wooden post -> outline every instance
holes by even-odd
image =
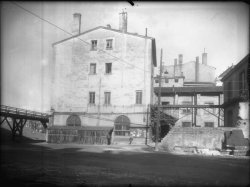
[[[12,140],[16,139],[15,138],[17,126],[17,123],[16,118],[12,118],[12,130],[11,128],[12,134]]]
[[[146,128],[146,134],[145,145],[147,145],[147,141],[148,135],[147,137],[148,131],[148,115],[149,111],[148,113],[149,108],[149,104],[147,107],[147,115]]]
[[[197,118],[196,120],[197,116],[197,108],[195,108],[194,117],[194,126],[197,126]],[[194,93],[194,98],[195,106],[197,106],[197,95],[195,91]]]
[[[193,128],[194,124],[194,111],[192,106],[192,110],[191,108],[192,112],[192,125],[191,125]],[[191,95],[191,99],[192,105],[194,105],[194,97],[195,96]],[[193,91],[193,93],[194,93],[194,92]]]
[[[158,100],[158,109],[157,113],[158,111],[157,122],[156,127],[155,142],[155,151],[158,151],[158,143],[159,135],[160,119],[160,113],[161,97],[161,83],[162,79],[161,81],[162,71],[162,48],[161,50],[160,66],[159,84]]]
[[[220,113],[221,111],[220,110],[222,109],[218,108],[219,112],[218,110],[218,127],[220,127]],[[220,105],[220,95],[219,93],[218,100],[218,105]]]

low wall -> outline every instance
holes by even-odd
[[[108,144],[108,140],[107,136],[109,133],[111,129],[110,127],[77,127],[57,126],[52,126],[47,129],[46,136],[46,141],[49,143],[69,143],[90,144]]]
[[[198,149],[202,149],[221,150],[222,148],[222,143],[224,140],[224,130],[216,128],[203,127],[199,128],[195,127],[173,127],[170,131],[164,138],[161,142],[159,146],[160,149],[172,152],[173,151],[177,148],[190,148],[194,147]]]

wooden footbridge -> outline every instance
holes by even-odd
[[[13,140],[18,133],[21,137],[23,133],[23,129],[27,121],[27,120],[38,121],[42,124],[44,128],[47,128],[47,124],[49,121],[49,116],[48,114],[24,109],[13,107],[3,105],[2,104],[0,109],[1,122],[0,126],[1,125],[6,121],[11,130],[12,134],[12,138]]]

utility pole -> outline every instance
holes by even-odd
[[[160,119],[160,113],[161,97],[161,85],[162,69],[162,48],[161,50],[160,65],[159,81],[159,85],[158,100],[158,108],[157,113],[158,111],[157,121],[156,128],[155,143],[155,151],[158,151],[158,143],[159,135]]]

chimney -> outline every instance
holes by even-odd
[[[111,25],[109,24],[106,25],[107,28],[111,28]]]
[[[207,53],[205,53],[205,49],[204,48],[204,53],[202,53],[202,64],[207,65]]]
[[[197,55],[195,63],[195,82],[199,82],[199,58]]]
[[[81,14],[79,13],[74,13],[73,16],[72,32],[73,35],[76,35],[80,34],[81,30]]]
[[[127,32],[127,12],[124,12],[123,10],[123,12],[119,14],[119,30],[123,32]]]
[[[183,55],[181,54],[179,54],[179,64],[182,64],[183,62]]]
[[[177,64],[177,59],[175,57],[174,62],[174,78],[176,76],[176,72]]]

